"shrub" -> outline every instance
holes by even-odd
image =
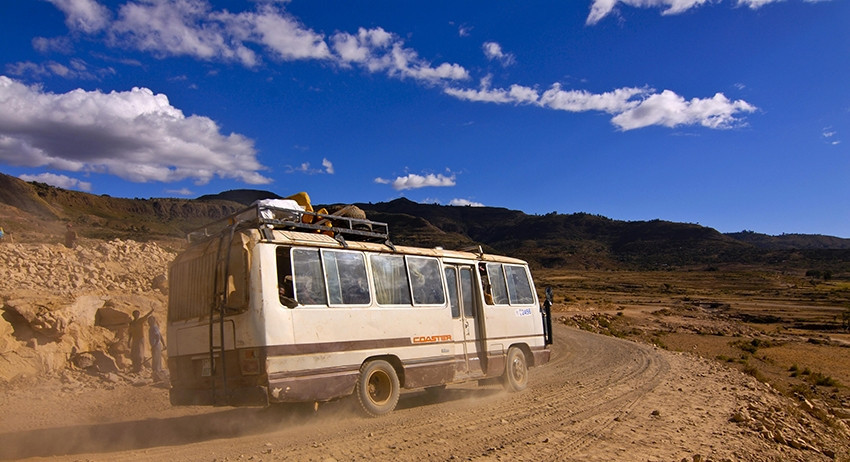
[[[806,385],[802,384],[795,384],[790,389],[792,393],[796,393],[801,395],[807,398],[807,399],[811,398],[812,393],[810,387]]]
[[[760,382],[766,382],[766,379],[762,373],[755,367],[749,364],[745,364],[743,371],[747,374],[750,375]]]
[[[814,372],[809,375],[808,380],[813,384],[817,386],[827,386],[825,387],[837,386],[838,384],[837,380],[836,380],[830,376],[826,376],[818,372]]]
[[[739,340],[731,343],[732,345],[737,347],[746,352],[754,355],[761,346],[766,348],[772,346],[770,342],[756,338],[748,342],[745,340]]]

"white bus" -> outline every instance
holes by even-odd
[[[395,246],[389,241],[386,223],[268,206],[261,202],[210,227],[173,261],[169,271],[168,339],[172,405],[222,404],[235,405],[267,405],[271,403],[327,401],[355,394],[364,412],[374,417],[394,410],[402,389],[423,388],[437,391],[448,384],[474,380],[489,382],[501,380],[509,391],[522,391],[528,384],[527,368],[549,362],[551,329],[545,329],[545,312],[541,309],[527,264],[521,260],[475,252]]]

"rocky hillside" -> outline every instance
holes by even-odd
[[[793,235],[769,236],[749,232],[725,234],[704,226],[659,220],[626,222],[587,213],[530,215],[520,211],[494,207],[459,207],[415,203],[402,198],[384,203],[356,203],[371,219],[388,223],[391,237],[394,243],[430,247],[460,248],[482,246],[485,250],[524,258],[536,267],[583,269],[664,269],[688,267],[714,267],[722,265],[758,265],[803,270],[816,269],[836,275],[850,272],[850,240],[824,236]],[[16,178],[0,174],[0,224],[19,242],[60,242],[65,223],[73,223],[81,237],[97,239],[130,239],[138,241],[157,241],[170,247],[178,247],[186,232],[231,214],[258,199],[282,197],[274,192],[254,190],[234,190],[195,199],[116,198],[66,190],[39,183],[26,183]]]
[[[140,241],[181,239],[186,232],[199,227],[213,220],[228,216],[243,206],[238,203],[225,200],[199,201],[195,200],[163,198],[159,199],[142,199],[114,198],[107,195],[100,196],[76,191],[71,191],[36,182],[29,183],[0,173],[0,224],[16,241],[45,242],[58,242],[66,223],[73,223],[82,237],[102,239],[120,238]]]
[[[804,249],[808,250],[825,249],[850,249],[850,239],[844,239],[831,236],[819,235],[793,234],[783,234],[778,236],[774,236],[748,231],[743,231],[736,233],[728,233],[727,236],[743,242],[750,243],[760,248],[777,250],[775,249]]]
[[[120,372],[128,363],[126,329],[133,309],[152,310],[164,326],[167,287],[166,276],[167,266],[176,254],[152,242],[142,243],[130,240],[101,241],[85,239],[73,250],[60,244],[0,243],[0,378],[0,382],[58,372],[70,367],[106,374],[113,374],[114,380],[136,380]]]

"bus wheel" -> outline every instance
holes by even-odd
[[[505,389],[511,392],[516,392],[524,390],[527,386],[528,382],[528,372],[525,355],[518,347],[512,347],[508,349],[507,360],[505,372],[503,378],[503,385]]]
[[[391,412],[397,405],[400,393],[400,383],[396,372],[392,365],[383,360],[374,360],[366,363],[361,367],[360,376],[357,383],[355,391],[362,410],[368,415],[374,417],[380,416]]]

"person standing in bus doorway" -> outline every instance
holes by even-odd
[[[144,360],[144,325],[146,321],[153,313],[153,308],[145,315],[140,318],[140,310],[133,310],[133,319],[129,322],[128,339],[132,364],[132,372],[137,373],[141,372]]]
[[[152,377],[155,382],[165,381],[165,374],[162,365],[162,353],[166,348],[165,342],[160,330],[157,319],[152,316],[148,320],[149,327],[148,332],[148,337],[151,349],[152,361]]]
[[[71,223],[66,224],[65,242],[65,246],[72,249],[76,247],[77,234],[73,227]]]

